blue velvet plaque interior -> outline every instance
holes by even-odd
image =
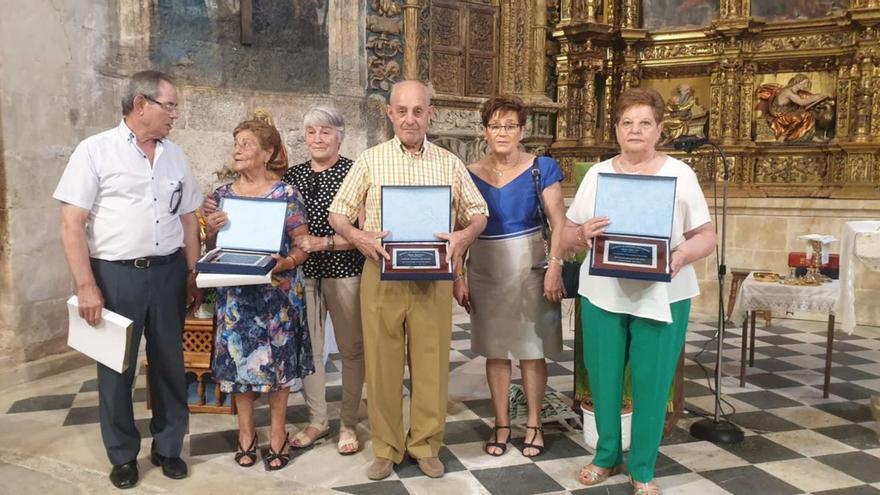
[[[604,233],[613,234],[671,238],[676,194],[676,177],[598,173],[595,208],[594,216],[606,216],[612,221]]]
[[[382,186],[382,230],[391,232],[382,242],[438,242],[434,234],[440,232],[450,232],[452,227],[451,220],[451,208],[452,202],[450,186]]]

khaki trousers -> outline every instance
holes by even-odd
[[[361,280],[361,301],[368,398],[368,411],[371,428],[374,455],[400,464],[406,451],[414,458],[437,457],[441,446],[445,427],[450,342],[452,322],[452,281],[380,281],[378,264],[368,259],[365,264]],[[411,383],[410,430],[404,437],[402,386],[405,360],[408,356]]]
[[[341,421],[343,426],[354,428],[358,422],[358,410],[360,405],[364,380],[364,355],[359,296],[360,277],[348,277],[348,278],[306,279],[305,298],[308,323],[315,364],[315,373],[307,376],[303,380],[303,392],[309,412],[310,424],[325,426],[328,422],[325,389],[325,370],[323,361],[325,336],[324,325],[328,312],[331,317],[336,340],[342,359],[342,386]]]

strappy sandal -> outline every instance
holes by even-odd
[[[345,427],[340,427],[340,433],[339,440],[337,444],[337,450],[340,455],[347,456],[357,454],[359,450],[359,445],[356,432],[354,429],[350,429]],[[349,439],[343,440],[343,435],[349,435]],[[355,447],[349,450],[347,447],[351,446]]]
[[[295,434],[291,443],[291,447],[298,449],[308,448],[320,440],[328,436],[330,432],[329,426],[323,425],[309,424],[308,426]],[[315,437],[311,438],[306,432],[310,427],[319,432]]]
[[[257,436],[255,432],[250,446],[246,449],[242,446],[239,439],[236,452],[234,456],[235,462],[240,466],[246,468],[252,467],[256,463],[257,457],[256,447],[257,441]],[[241,461],[245,458],[249,459],[251,463],[244,463]]]
[[[585,486],[592,486],[597,485],[605,481],[610,477],[619,474],[624,470],[622,465],[613,466],[604,472],[597,471],[597,469],[604,469],[592,464],[590,464],[581,470],[578,477],[578,481]]]
[[[497,441],[498,439],[498,430],[503,429],[510,430],[510,426],[495,425],[493,428],[493,433],[490,438],[491,440],[486,442],[484,448],[485,453],[492,456],[499,457],[506,453],[507,445],[510,439],[510,432],[506,441],[502,442]],[[489,450],[496,447],[501,452],[494,453]]]
[[[644,486],[638,487],[636,485],[637,482],[634,479],[630,478],[630,483],[634,490],[634,495],[663,495],[660,489],[653,481],[646,483],[639,483]]]
[[[271,439],[269,443],[268,453],[264,459],[266,471],[272,471],[279,470],[287,466],[290,461],[289,451],[290,447],[288,444],[289,440],[289,433],[288,433],[281,448],[282,452],[275,452],[271,444]],[[276,465],[271,464],[276,460],[280,461],[280,464]],[[285,446],[288,449],[285,451]]]
[[[545,447],[544,445],[538,445],[534,444],[535,439],[536,440],[538,433],[543,433],[543,430],[541,426],[533,426],[525,425],[526,430],[534,430],[535,432],[533,437],[532,442],[524,442],[523,446],[521,451],[524,456],[528,458],[533,458],[539,456],[543,451]],[[525,450],[530,448],[537,450],[537,453],[530,455],[525,454]]]

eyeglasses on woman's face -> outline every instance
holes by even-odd
[[[490,123],[487,128],[491,134],[498,135],[503,132],[509,134],[516,132],[521,126],[518,124],[494,124]]]

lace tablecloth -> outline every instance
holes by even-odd
[[[775,313],[780,313],[800,311],[807,311],[827,314],[835,312],[840,290],[840,283],[836,280],[817,286],[806,286],[786,285],[776,282],[758,282],[754,279],[754,275],[750,274],[742,283],[733,312],[734,321],[741,321],[745,318],[748,311],[761,310],[769,310]]]
[[[851,335],[856,325],[855,316],[855,298],[854,281],[856,260],[854,254],[856,237],[861,233],[880,229],[880,221],[854,221],[845,223],[842,230],[841,239],[840,264],[840,284],[841,290],[836,312],[840,316],[841,326],[844,331]]]

